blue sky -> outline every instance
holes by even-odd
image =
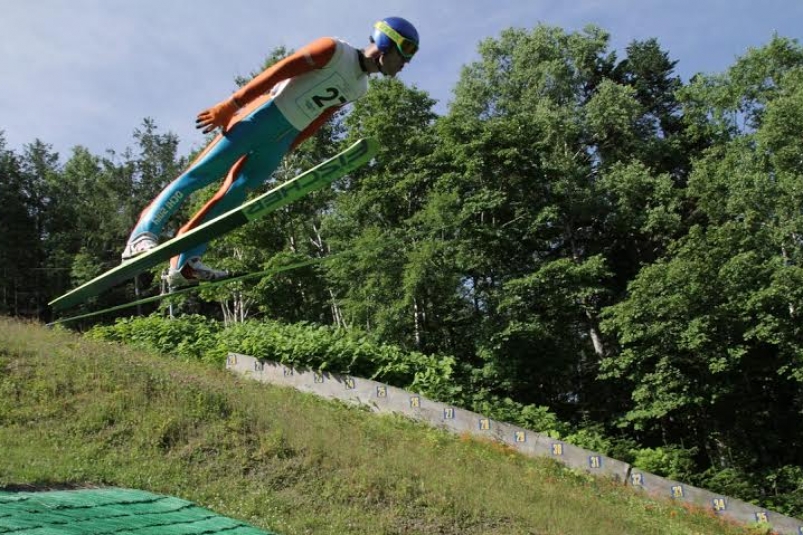
[[[417,25],[421,36],[421,51],[400,76],[405,82],[427,92],[440,102],[435,110],[444,114],[462,67],[477,58],[477,43],[510,27],[531,28],[542,22],[576,32],[592,22],[611,33],[613,49],[620,50],[634,39],[655,38],[678,64],[677,73],[685,80],[697,72],[720,73],[751,47],[764,46],[774,34],[798,39],[803,31],[803,0],[409,0],[405,2],[378,0],[297,0],[293,2],[257,0],[0,0],[0,124],[9,148],[17,151],[37,138],[51,144],[65,162],[75,145],[83,145],[99,156],[109,149],[119,152],[134,144],[132,133],[145,117],[153,117],[161,132],[172,131],[180,136],[182,154],[201,146],[205,138],[193,128],[197,112],[225,98],[235,89],[234,78],[255,71],[273,48],[282,45],[293,49],[323,35],[339,36],[357,46],[364,46],[374,21],[385,16],[400,15]]]

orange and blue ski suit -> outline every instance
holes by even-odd
[[[284,156],[319,129],[338,109],[364,95],[368,88],[368,76],[364,69],[362,52],[344,41],[333,38],[320,38],[268,68],[219,106],[234,106],[232,110],[239,108],[222,130],[183,173],[166,186],[142,213],[130,239],[145,233],[159,234],[167,221],[191,193],[226,176],[218,192],[179,230],[179,235],[240,205],[246,200],[247,193],[268,181]],[[174,258],[171,263],[174,268],[181,268],[190,258],[202,256],[208,244],[202,244]]]

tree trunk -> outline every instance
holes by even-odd
[[[421,312],[420,312],[417,299],[413,298],[413,303],[414,329],[414,336],[415,346],[420,349],[422,344],[421,335],[421,329],[420,320]]]
[[[592,314],[590,310],[586,309],[586,315],[589,321],[589,333],[594,349],[594,350],[598,357],[605,357],[605,349],[599,329],[597,318]]]
[[[331,299],[330,304],[331,311],[332,315],[333,324],[337,327],[348,328],[348,327],[343,317],[342,311],[340,307],[337,303],[333,290],[331,288],[327,288]]]

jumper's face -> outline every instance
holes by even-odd
[[[397,48],[393,45],[388,51],[381,54],[379,61],[382,73],[386,76],[395,77],[403,68],[407,61],[401,54]]]

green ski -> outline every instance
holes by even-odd
[[[224,235],[234,229],[274,211],[342,177],[370,161],[378,150],[378,143],[370,137],[358,141],[339,154],[289,180],[260,196],[182,235],[172,239],[143,254],[121,264],[88,282],[55,299],[49,303],[55,311],[63,310],[79,304],[128,279],[194,246]]]
[[[334,258],[334,255],[329,257],[310,260],[264,270],[226,278],[216,281],[202,282],[196,285],[189,286],[180,288],[167,293],[151,296],[100,310],[65,318],[61,318],[46,324],[49,326],[71,322],[125,309],[158,301],[175,296],[195,291],[202,289],[231,283],[283,272],[292,270],[316,264]]]

